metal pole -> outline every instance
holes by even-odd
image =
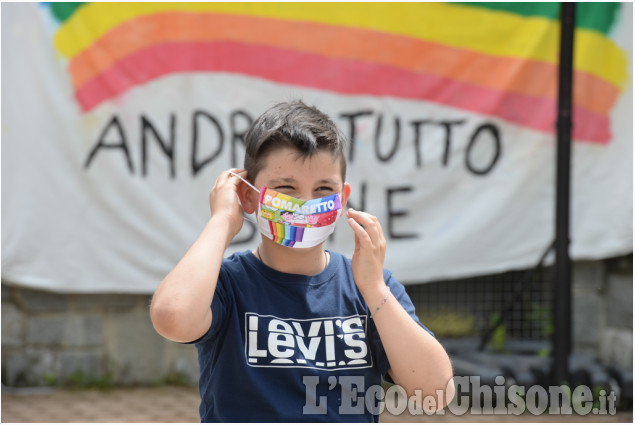
[[[573,47],[575,23],[575,3],[563,3],[561,5],[561,38],[559,72],[559,81],[557,133],[556,204],[556,257],[554,269],[552,309],[554,329],[552,340],[552,358],[551,385],[559,385],[569,382],[569,358],[571,351],[571,265],[569,255],[570,171],[572,112]]]

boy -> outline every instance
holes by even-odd
[[[352,188],[345,181],[345,137],[325,113],[298,101],[276,105],[255,120],[246,137],[245,170],[233,169],[218,176],[209,197],[211,217],[198,239],[155,291],[150,311],[155,330],[172,341],[196,343],[200,368],[201,420],[226,422],[377,421],[382,376],[405,388],[407,395],[436,396],[436,390],[448,391],[442,401],[446,403],[453,398],[452,370],[449,358],[439,343],[419,321],[403,286],[383,267],[386,244],[378,219],[366,213],[348,209],[345,216],[355,235],[355,250],[351,260],[322,248],[337,216],[342,215]],[[256,250],[237,253],[224,260],[223,253],[243,225],[243,212],[255,213],[263,241]],[[304,214],[314,225],[285,223],[281,213]]]

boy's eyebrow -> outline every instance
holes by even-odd
[[[317,182],[319,184],[324,184],[337,185],[337,182],[335,180],[331,179],[322,179]]]
[[[282,178],[278,178],[272,179],[269,183],[269,185],[272,185],[284,183],[296,183],[296,179],[292,177],[280,177]],[[324,184],[337,185],[336,181],[332,179],[326,178],[327,179],[322,179],[316,182],[316,184]]]
[[[290,177],[281,177],[283,178],[278,178],[272,179],[269,183],[270,185],[284,183],[295,183],[296,181],[294,178]]]

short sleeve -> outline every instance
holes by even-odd
[[[415,308],[405,289],[404,285],[394,279],[389,271],[385,271],[384,274],[385,283],[389,286],[391,293],[416,323],[433,336],[435,334],[422,324],[415,313]],[[374,358],[377,363],[380,372],[383,378],[389,382],[393,383],[392,379],[387,375],[390,365],[378,332],[373,320],[370,320],[370,341]]]
[[[228,311],[231,305],[229,301],[229,292],[227,288],[229,280],[227,272],[221,267],[217,284],[210,308],[212,312],[212,324],[206,333],[197,340],[190,342],[190,344],[195,344],[207,342],[215,339],[224,327],[227,321]]]

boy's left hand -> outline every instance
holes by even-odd
[[[379,220],[375,217],[367,213],[354,210],[349,208],[346,213],[349,224],[353,230],[355,235],[355,250],[352,259],[352,268],[355,281],[359,289],[383,288],[385,284],[383,276],[383,269],[386,247],[386,241]]]

